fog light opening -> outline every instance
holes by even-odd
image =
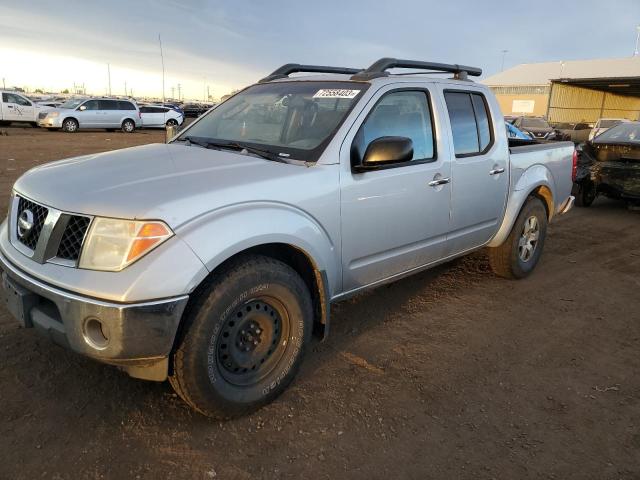
[[[109,341],[109,332],[107,326],[105,325],[99,320],[95,318],[88,318],[84,324],[84,337],[86,342],[94,348],[101,350],[107,348]]]

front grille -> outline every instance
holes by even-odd
[[[38,115],[38,119],[40,120],[44,119],[47,115],[47,112],[40,112]]]
[[[19,196],[19,200],[16,220],[16,230],[18,230],[19,220],[24,211],[30,211],[33,216],[33,227],[21,237],[18,234],[18,240],[30,249],[35,250],[37,244],[43,227],[48,214],[48,208],[30,201]]]
[[[79,258],[84,238],[90,223],[90,218],[82,216],[77,216],[73,215],[70,219],[64,232],[61,239],[56,256],[59,258],[73,261],[77,261]]]

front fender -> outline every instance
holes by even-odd
[[[311,259],[317,269],[326,274],[328,294],[332,297],[340,287],[339,283],[341,278],[338,259],[338,252],[330,234],[308,213],[290,204],[271,202],[252,202],[227,206],[208,213],[180,227],[176,232],[190,247],[205,265],[208,270],[212,271],[226,260],[239,253],[253,247],[274,243],[278,243],[290,245],[302,251]]]
[[[550,220],[552,218],[557,208],[556,204],[555,183],[552,174],[545,166],[537,164],[532,166],[526,170],[516,179],[511,191],[502,223],[497,233],[487,246],[492,247],[500,246],[506,239],[510,233],[517,218],[528,197],[534,192],[541,191],[543,199],[546,202]]]

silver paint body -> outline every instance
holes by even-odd
[[[43,165],[26,173],[15,183],[14,190],[29,199],[64,212],[131,219],[164,220],[176,234],[170,240],[121,272],[96,272],[51,263],[37,264],[12,245],[6,220],[0,227],[0,256],[25,276],[60,290],[106,302],[135,303],[182,297],[191,293],[210,271],[232,256],[254,246],[271,243],[288,244],[304,252],[324,275],[328,300],[335,301],[366,288],[401,277],[487,245],[496,246],[504,241],[528,195],[542,185],[553,193],[552,216],[566,209],[570,198],[573,144],[569,143],[523,147],[510,154],[502,115],[493,94],[485,86],[470,82],[414,76],[392,76],[371,80],[371,85],[346,118],[316,164],[282,164],[239,153],[177,144],[156,144],[79,157]],[[382,95],[395,89],[412,87],[429,90],[437,145],[436,161],[356,174],[350,168],[350,145],[368,112]],[[456,159],[443,92],[446,88],[483,92],[491,110],[495,143],[485,155]],[[341,75],[298,78],[294,80],[348,80]],[[451,178],[450,184],[431,187],[428,182],[442,177]],[[503,173],[489,175],[495,169],[504,169]]]

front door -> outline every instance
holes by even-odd
[[[355,134],[350,133],[342,147],[341,204],[343,287],[345,292],[392,277],[440,259],[443,253],[449,224],[450,198],[450,186],[447,182],[451,175],[448,154],[444,148],[441,153],[434,131],[434,108],[429,90],[422,88],[405,88],[398,90],[390,86],[376,96],[375,103]],[[364,152],[371,141],[384,136],[399,136],[412,138],[414,151],[412,160],[378,170],[359,173],[351,170],[350,151]]]
[[[2,100],[4,104],[3,110],[4,112],[4,119],[8,121],[27,122],[35,122],[35,109],[32,102],[19,94],[7,92],[2,92]]]
[[[488,102],[482,92],[470,90],[466,91],[445,89],[444,94],[453,141],[454,155],[452,159],[451,216],[451,224],[448,239],[447,255],[459,253],[482,245],[490,240],[499,228],[505,208],[509,181],[509,162],[506,136],[502,125],[494,126]]]

